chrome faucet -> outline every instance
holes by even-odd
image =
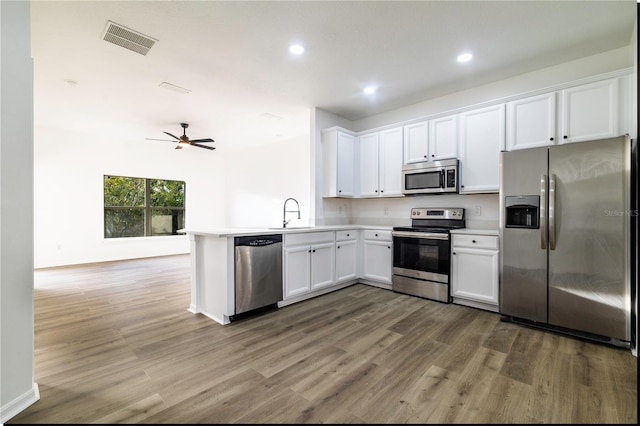
[[[293,198],[289,198],[285,200],[283,208],[283,228],[286,228],[286,225],[290,222],[291,218],[290,220],[286,220],[286,213],[289,212],[297,212],[297,218],[300,219],[301,217],[300,213],[300,209],[298,201]],[[297,210],[291,210],[287,211],[286,208],[287,203],[289,200],[293,200],[296,204],[297,206]]]

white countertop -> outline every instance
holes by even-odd
[[[391,231],[393,227],[389,226],[348,224],[344,225],[328,225],[301,227],[296,227],[278,228],[274,227],[254,228],[232,228],[206,229],[188,229],[178,230],[182,233],[197,235],[202,235],[218,237],[231,237],[242,236],[261,235],[282,234],[332,231],[352,229],[363,229],[386,230]]]
[[[495,229],[483,229],[465,228],[461,228],[463,229],[459,229],[451,230],[450,233],[453,234],[463,234],[482,235],[499,236],[499,230]]]

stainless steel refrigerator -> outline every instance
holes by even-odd
[[[628,348],[631,339],[630,219],[633,213],[630,209],[630,186],[631,140],[626,136],[547,147],[501,152],[500,157],[500,225],[501,245],[500,308],[502,319],[559,331]]]

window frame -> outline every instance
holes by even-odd
[[[179,232],[168,234],[153,234],[152,229],[152,212],[155,210],[161,210],[182,211],[183,222],[186,218],[186,181],[182,180],[155,178],[147,178],[109,174],[104,174],[103,179],[103,239],[141,238],[152,237],[169,237],[185,235]],[[105,182],[108,177],[114,177],[130,179],[142,179],[144,182],[144,206],[107,206],[105,202]],[[143,225],[144,235],[138,236],[124,236],[120,237],[116,236],[107,237],[106,220],[106,216],[107,210],[142,210],[144,223]],[[178,182],[182,183],[183,191],[183,203],[182,207],[170,206],[151,206],[151,181],[155,180]]]

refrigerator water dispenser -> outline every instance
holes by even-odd
[[[517,196],[509,196],[505,197],[505,228],[511,228],[539,229],[539,215],[540,195],[519,195]]]

